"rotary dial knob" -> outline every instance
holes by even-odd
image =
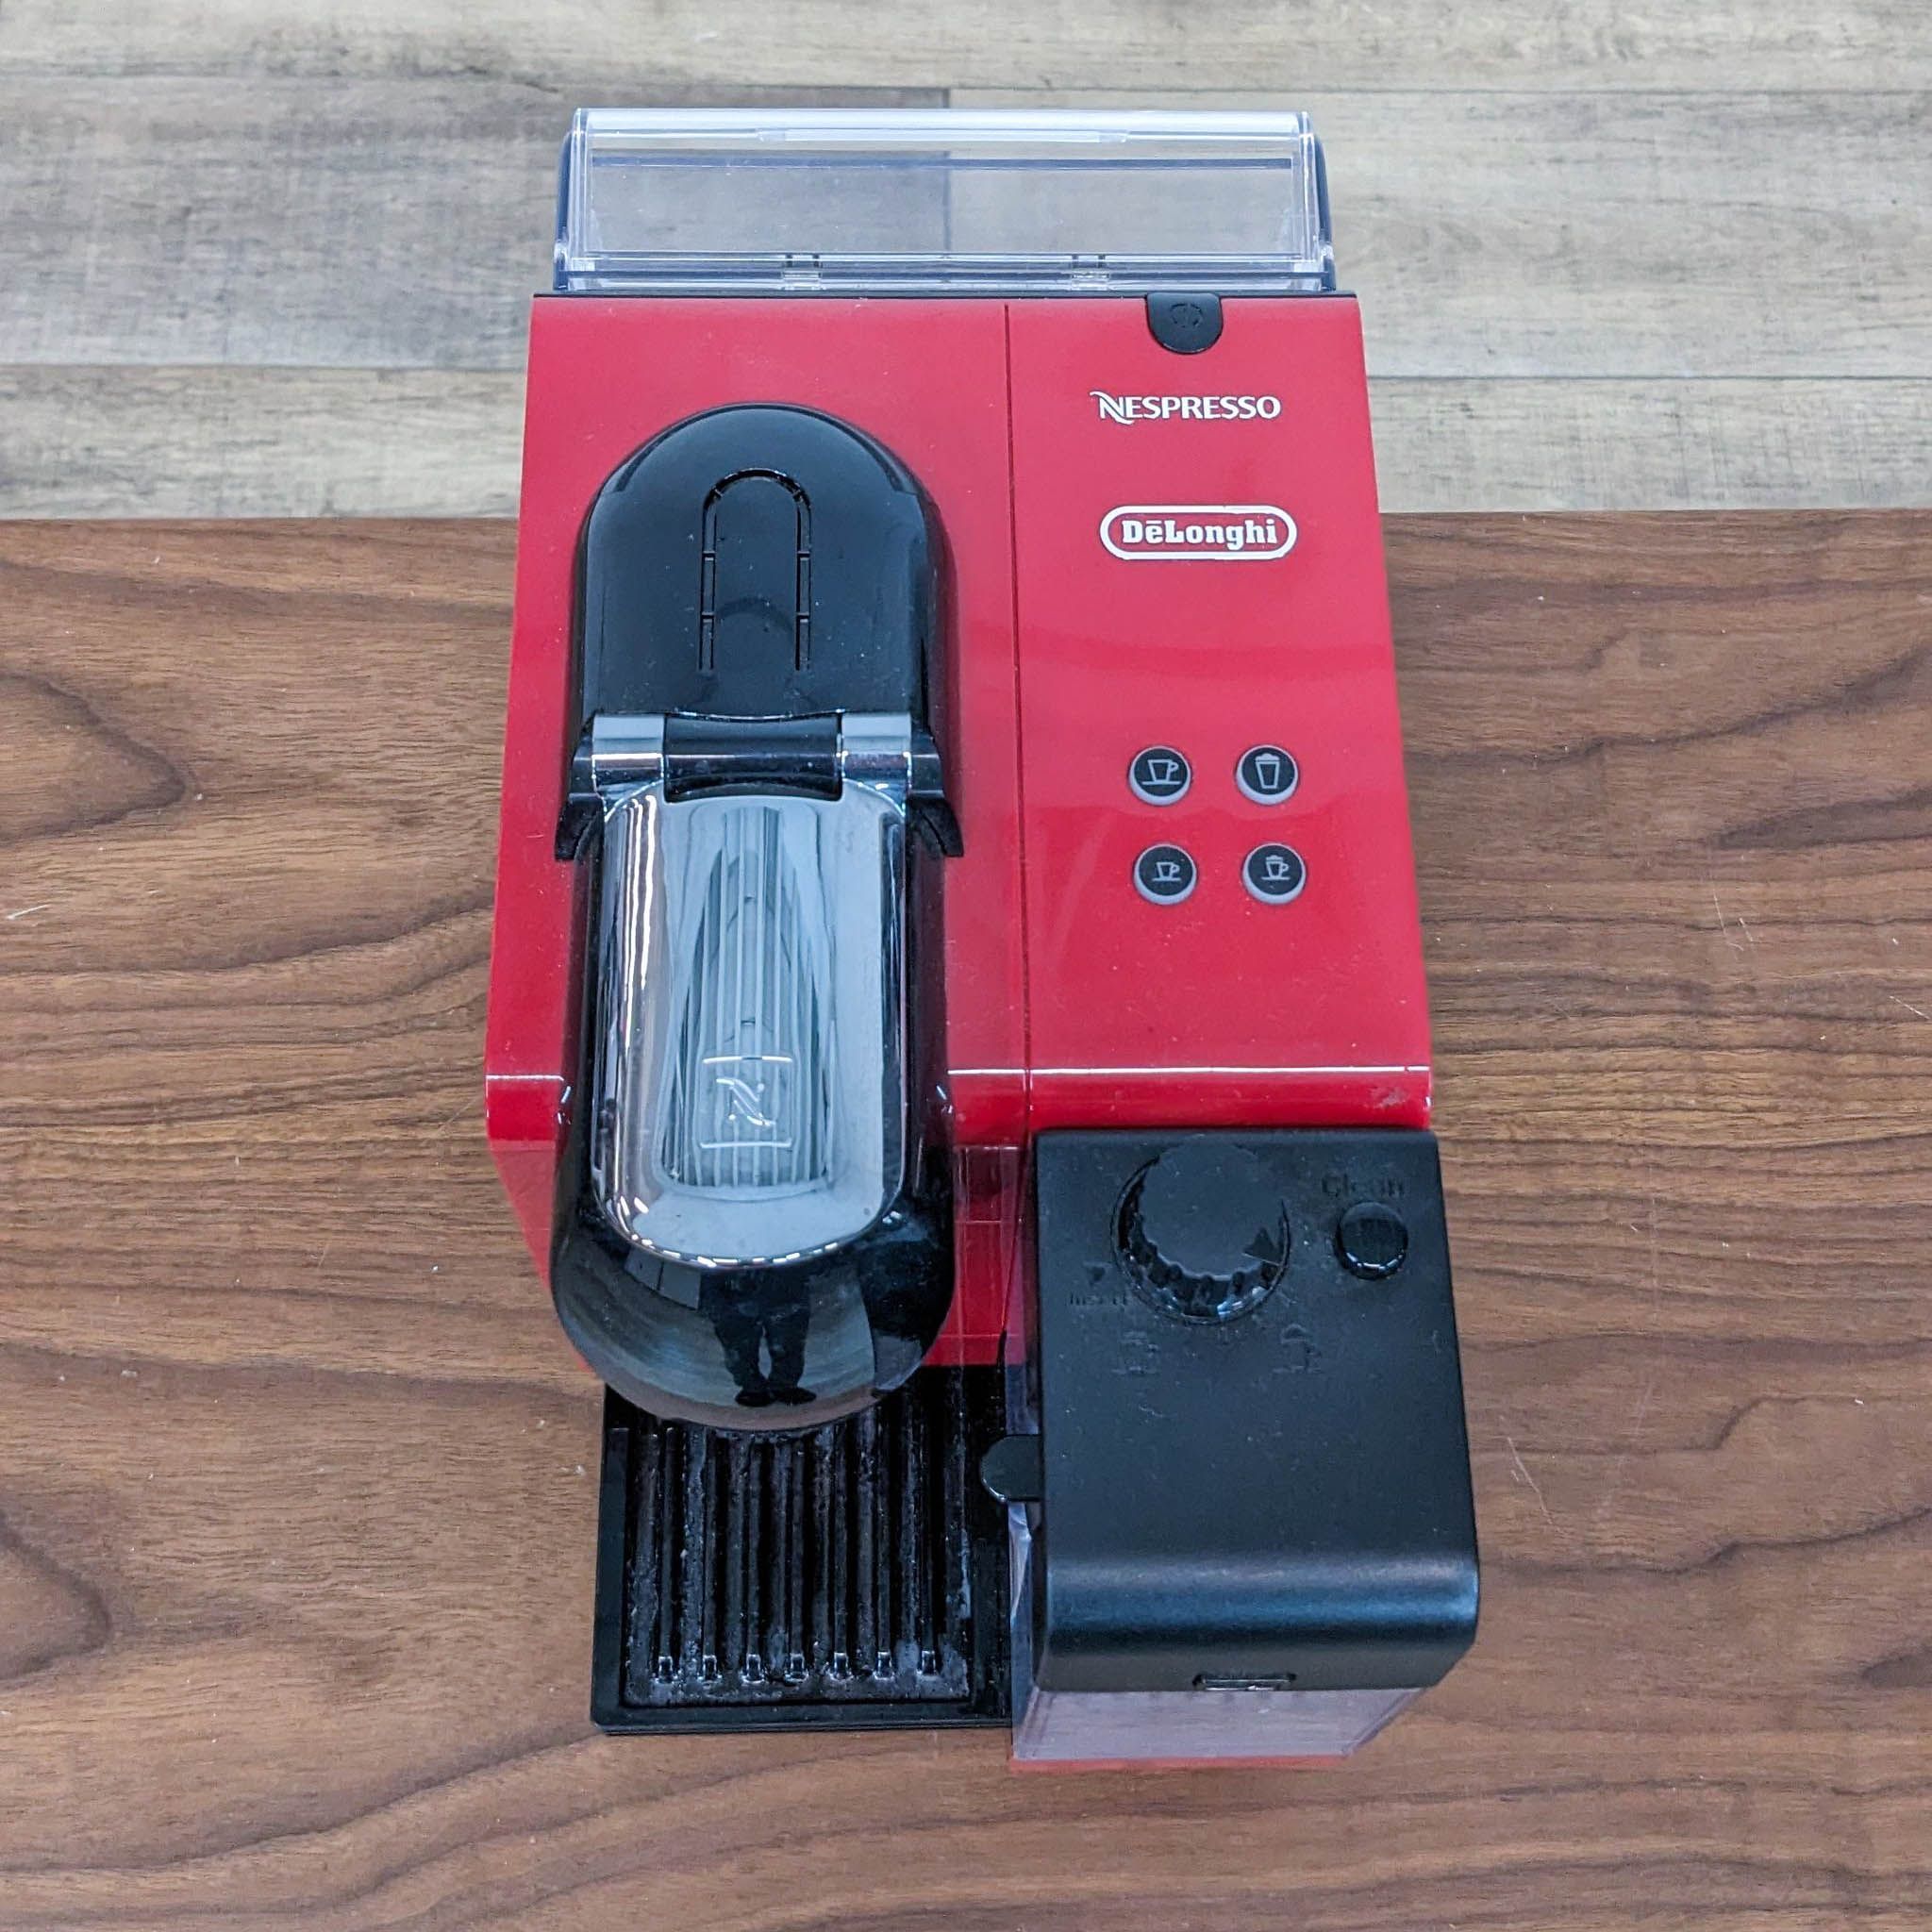
[[[1291,1236],[1279,1188],[1254,1155],[1241,1147],[1204,1136],[1171,1147],[1140,1172],[1123,1195],[1117,1221],[1117,1241],[1128,1274],[1142,1296],[1164,1312],[1192,1321],[1225,1321],[1249,1311],[1269,1292],[1285,1270]]]

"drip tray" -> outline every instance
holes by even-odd
[[[1001,1432],[1000,1371],[926,1369],[874,1407],[841,1423],[786,1437],[729,1433],[657,1420],[610,1393],[606,1396],[593,1657],[592,1720],[607,1731],[924,1726],[1008,1723],[1006,1533],[1003,1512],[977,1481],[978,1458]]]

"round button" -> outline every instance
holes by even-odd
[[[1278,804],[1288,799],[1296,789],[1299,774],[1295,759],[1280,746],[1263,744],[1252,747],[1241,756],[1236,769],[1237,783],[1241,791],[1252,801],[1264,805]]]
[[[1360,1202],[1349,1207],[1341,1217],[1337,1231],[1337,1249],[1343,1265],[1353,1274],[1363,1278],[1379,1279],[1392,1275],[1402,1265],[1407,1253],[1408,1236],[1405,1223],[1392,1208],[1381,1203]]]
[[[1192,857],[1183,848],[1170,843],[1148,847],[1137,858],[1134,869],[1134,884],[1143,898],[1158,905],[1176,905],[1190,896],[1197,881],[1197,870]]]
[[[1128,783],[1133,793],[1144,803],[1159,806],[1175,803],[1187,792],[1191,781],[1191,766],[1183,755],[1172,747],[1157,745],[1145,748],[1136,755],[1129,767]]]
[[[1197,1323],[1229,1321],[1256,1307],[1279,1280],[1286,1267],[1291,1239],[1280,1189],[1251,1152],[1217,1140],[1198,1139],[1180,1141],[1141,1169],[1125,1190],[1117,1213],[1116,1241],[1128,1274],[1140,1295],[1164,1313]]]
[[[1243,863],[1243,881],[1249,893],[1259,902],[1273,905],[1285,904],[1298,897],[1307,883],[1307,868],[1299,854],[1287,844],[1270,843],[1254,848]]]

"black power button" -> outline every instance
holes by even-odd
[[[1189,355],[1201,353],[1212,347],[1220,339],[1224,319],[1219,295],[1208,292],[1173,292],[1146,296],[1147,322],[1153,337],[1162,347],[1174,353]]]

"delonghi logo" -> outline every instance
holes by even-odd
[[[1277,507],[1266,505],[1129,505],[1111,509],[1100,524],[1100,540],[1110,554],[1124,560],[1267,560],[1287,556],[1298,539],[1294,520]]]
[[[1124,424],[1139,421],[1180,419],[1190,421],[1241,420],[1274,420],[1281,414],[1282,403],[1276,395],[1145,395],[1117,396],[1092,390],[1101,420]]]

